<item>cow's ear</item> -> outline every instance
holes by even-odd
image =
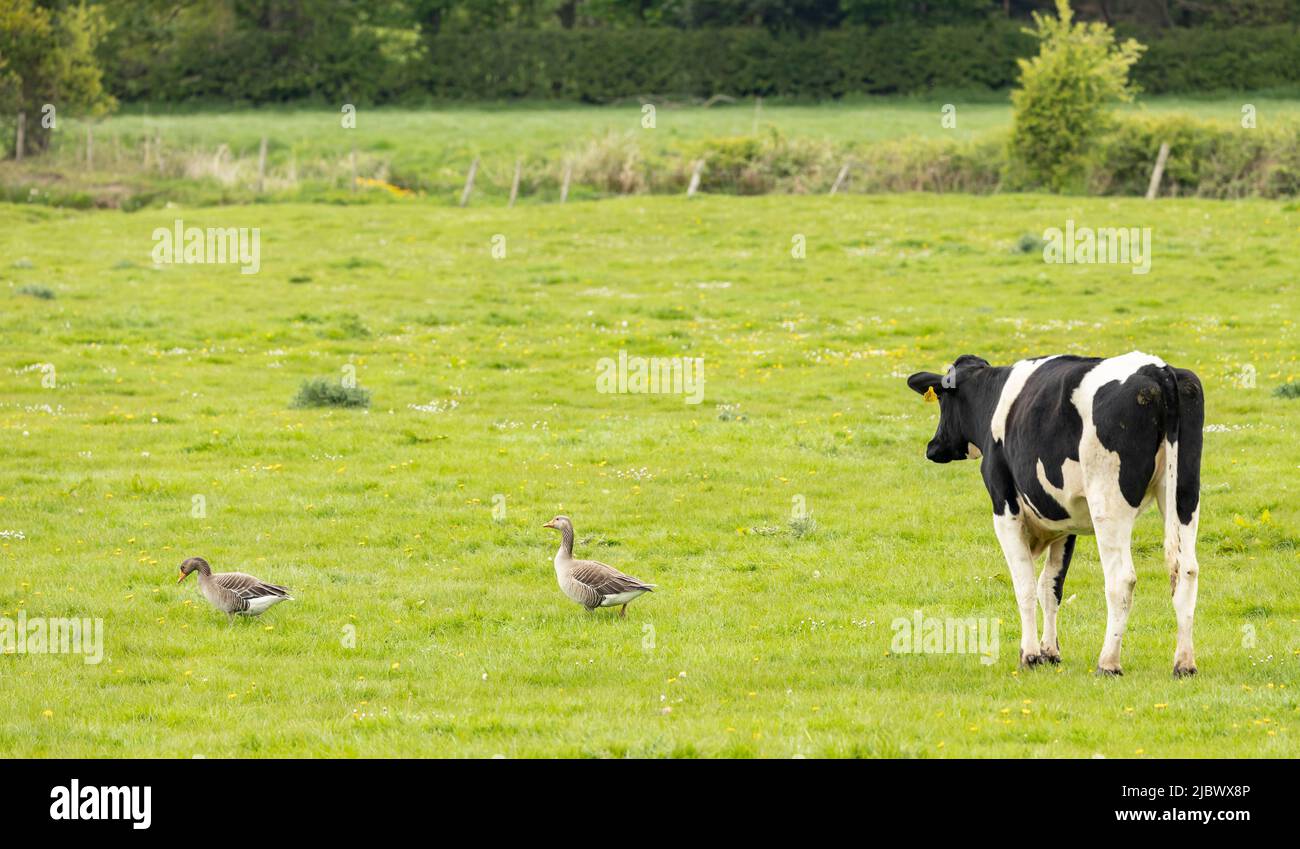
[[[940,392],[942,388],[941,384],[942,376],[934,373],[926,372],[919,372],[910,376],[907,380],[908,386],[915,392],[922,395],[926,395],[931,390],[936,393]]]

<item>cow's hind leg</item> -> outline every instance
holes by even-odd
[[[1038,601],[1043,611],[1043,630],[1040,653],[1044,661],[1058,664],[1061,658],[1057,630],[1057,616],[1062,599],[1064,582],[1073,553],[1076,537],[1072,535],[1055,541],[1050,545],[1045,563],[1037,584]]]
[[[1135,509],[1118,509],[1115,514],[1100,518],[1094,515],[1094,523],[1099,553],[1103,569],[1108,613],[1106,634],[1097,669],[1100,674],[1122,675],[1120,658],[1122,643],[1132,605],[1133,593],[1136,582],[1136,574],[1131,551],[1131,536],[1137,514]]]
[[[1043,661],[1037,631],[1037,612],[1035,595],[1034,560],[1031,544],[1025,529],[1022,515],[1010,513],[1010,508],[1004,508],[1004,514],[994,514],[995,531],[1005,555],[1011,575],[1021,621],[1020,664],[1024,666],[1035,666]]]
[[[1196,545],[1199,521],[1199,506],[1192,510],[1189,522],[1183,524],[1181,515],[1172,521],[1173,532],[1166,531],[1167,538],[1165,544],[1172,600],[1177,621],[1177,640],[1174,658],[1174,677],[1192,676],[1197,672],[1192,637],[1193,624],[1197,595],[1199,569],[1196,554]],[[1170,508],[1161,487],[1159,503],[1161,513],[1165,515]]]
[[[1197,671],[1192,638],[1193,622],[1197,598],[1199,568],[1196,553],[1199,512],[1200,470],[1204,413],[1203,391],[1199,380],[1193,372],[1177,369],[1177,384],[1180,396],[1180,432],[1176,444],[1165,443],[1165,450],[1174,452],[1165,468],[1176,468],[1176,504],[1168,504],[1168,480],[1160,489],[1162,512],[1166,512],[1166,558],[1170,573],[1172,599],[1177,621],[1177,638],[1173,672],[1176,677],[1192,675]]]
[[[1198,566],[1195,549],[1199,514],[1197,509],[1188,525],[1180,524],[1178,529],[1179,545],[1176,581],[1173,593],[1173,602],[1177,624],[1177,639],[1173,670],[1176,677],[1192,676],[1197,672],[1192,638],[1193,622],[1197,598]]]

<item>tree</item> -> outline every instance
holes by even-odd
[[[0,0],[0,113],[7,117],[23,111],[28,116],[27,137],[32,150],[41,151],[48,147],[51,129],[38,119],[47,103],[60,112],[98,116],[116,107],[116,100],[103,89],[101,72],[94,51],[109,29],[102,9],[84,5],[68,6],[55,14],[31,0]]]
[[[1018,60],[1021,76],[1020,87],[1012,92],[1013,118],[1011,149],[1013,161],[1023,168],[1027,181],[1061,191],[1081,178],[1086,155],[1093,141],[1105,130],[1110,121],[1109,104],[1130,101],[1137,90],[1129,81],[1129,72],[1145,48],[1132,38],[1117,44],[1110,28],[1103,23],[1074,23],[1068,0],[1056,0],[1058,17],[1034,13],[1035,28],[1025,30],[1040,40],[1040,51],[1034,58]]]

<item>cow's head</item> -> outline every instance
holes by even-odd
[[[941,414],[935,435],[927,446],[926,456],[931,462],[942,463],[978,457],[980,451],[971,448],[979,441],[975,426],[976,415],[975,404],[970,388],[963,394],[963,388],[978,371],[990,366],[986,360],[974,355],[963,355],[957,359],[944,375],[927,372],[919,372],[910,376],[906,381],[912,390],[928,398],[937,398]]]

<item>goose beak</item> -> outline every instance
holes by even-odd
[[[187,573],[181,571],[178,578],[176,582],[178,584],[182,582],[187,577]]]
[[[556,527],[553,520],[546,522],[542,527],[545,528],[554,528]]]

